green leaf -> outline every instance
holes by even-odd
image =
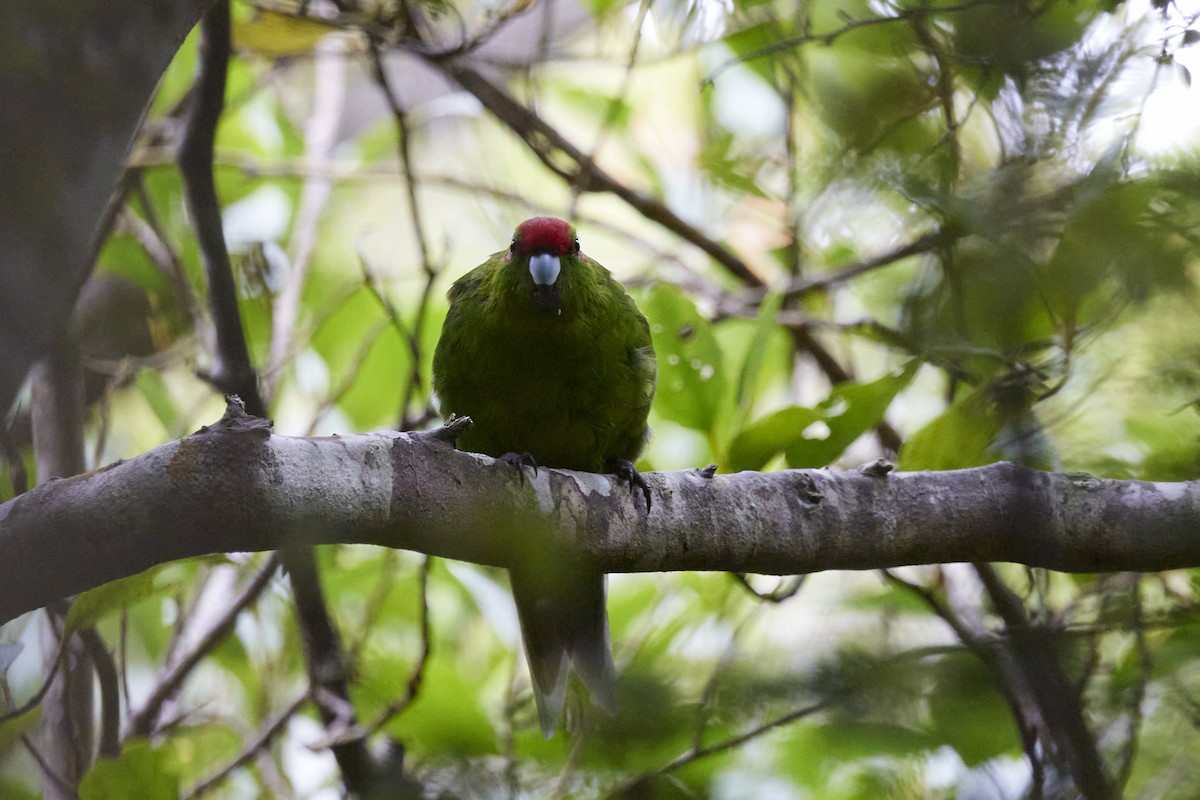
[[[822,415],[814,409],[795,406],[780,410],[748,426],[739,432],[732,442],[729,453],[730,469],[736,471],[761,469],[765,464],[781,452],[791,442],[804,436],[811,425],[822,420]]]
[[[844,761],[875,758],[886,755],[909,756],[939,747],[940,741],[928,733],[896,723],[887,723],[856,720],[843,720],[834,718],[820,727],[821,752],[834,759]]]
[[[42,714],[42,707],[40,703],[24,713],[0,723],[0,753],[7,753],[10,747],[20,740],[21,736],[34,731],[41,720]],[[0,794],[0,798],[8,796]]]
[[[828,399],[817,406],[831,434],[825,440],[803,439],[790,445],[785,452],[789,466],[796,468],[820,467],[830,463],[861,435],[877,426],[882,420],[895,395],[909,384],[920,363],[913,359],[903,369],[866,384],[844,384],[835,388]]]
[[[163,574],[170,565],[156,566],[141,573],[94,588],[78,596],[71,605],[64,624],[64,636],[77,630],[93,626],[102,618],[153,596],[165,594],[177,587],[178,580],[163,580]]]
[[[243,745],[243,738],[230,726],[212,722],[195,725],[180,726],[172,731],[171,738],[172,753],[176,776],[187,782],[207,776],[213,765],[226,763],[238,755]],[[266,716],[269,709],[255,706],[254,713]]]
[[[747,195],[766,199],[768,195],[761,187],[756,178],[763,159],[754,160],[739,156],[733,151],[734,137],[732,133],[725,133],[711,138],[698,155],[699,166],[706,172],[714,184],[741,195]]]
[[[481,694],[486,685],[487,669],[471,660],[471,668],[464,672],[468,659],[450,654],[439,655],[436,649],[426,667],[421,691],[412,706],[385,726],[386,731],[398,737],[415,750],[465,756],[494,755],[500,753],[495,731],[485,712]],[[386,674],[372,670],[370,675],[366,670],[368,665],[364,663],[363,688],[384,693],[389,701],[403,694],[405,682],[412,665],[407,659],[401,663],[385,657],[369,666],[377,668],[391,661]]]
[[[653,288],[643,308],[650,322],[653,340],[658,362],[658,385],[655,401],[662,415],[683,426],[708,433],[714,432],[725,397],[726,381],[723,364],[723,354],[708,321],[699,314],[693,302],[675,287],[659,284]]]
[[[591,89],[578,86],[564,86],[557,89],[556,94],[580,111],[601,121],[609,128],[615,131],[625,131],[632,116],[632,109],[627,100],[621,97],[608,95]]]
[[[143,369],[138,372],[136,379],[136,384],[141,393],[165,431],[175,431],[178,420],[178,411],[172,399],[168,388],[160,372],[152,369]]]
[[[777,313],[782,301],[782,295],[777,292],[771,292],[761,302],[751,341],[746,353],[738,379],[735,397],[738,409],[739,420],[751,411],[759,376],[762,370],[770,338],[777,328]]]
[[[257,9],[252,13],[235,15],[232,27],[233,46],[241,53],[251,53],[268,58],[303,55],[312,53],[319,42],[334,30],[328,24],[297,15]]]
[[[987,388],[982,387],[960,397],[946,411],[908,439],[902,446],[899,456],[900,465],[905,471],[961,469],[993,463],[999,459],[991,447],[1005,422]]]
[[[738,59],[748,59],[741,63],[769,84],[774,85],[774,67],[772,58],[757,55],[785,38],[787,31],[780,19],[772,19],[732,32],[724,37],[724,43]],[[795,60],[795,49],[776,54],[775,57]]]
[[[975,656],[963,654],[943,658],[933,667],[936,683],[928,699],[933,733],[956,750],[968,766],[975,766],[996,756],[1019,751],[1019,738],[1008,707],[995,686],[993,677]]]
[[[179,781],[173,752],[167,745],[155,749],[145,739],[126,742],[119,759],[100,759],[81,781],[79,791],[80,800],[127,800],[132,797],[142,800],[176,800],[179,796]]]
[[[32,790],[25,784],[4,777],[0,777],[0,797],[6,798],[6,800],[37,800],[43,796],[41,792]]]
[[[357,429],[365,429],[393,422],[399,415],[399,402],[411,363],[411,352],[394,327],[389,324],[379,302],[364,288],[349,295],[342,304],[325,318],[311,339],[312,346],[329,367],[329,392],[337,394],[337,404]]]
[[[846,384],[836,387],[827,399],[813,409],[796,406],[783,409],[748,426],[738,433],[730,447],[730,465],[733,470],[760,469],[779,453],[785,453],[789,467],[808,468],[825,466],[833,461],[859,436],[879,424],[895,395],[910,383],[919,363],[912,361],[902,370],[866,384]]]

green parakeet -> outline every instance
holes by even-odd
[[[621,285],[602,266],[582,253],[574,228],[560,219],[541,217],[524,221],[515,231],[511,245],[456,281],[449,293],[450,306],[434,356],[433,383],[443,413],[469,416],[475,423],[459,437],[459,448],[498,457],[520,468],[522,463],[592,472],[613,472],[642,490],[649,511],[650,488],[632,466],[648,435],[647,418],[658,374],[648,323]],[[603,708],[615,709],[614,676],[605,603],[605,576],[581,556],[552,549],[523,555],[510,574],[543,733],[549,738],[562,710],[570,664]]]

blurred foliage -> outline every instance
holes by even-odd
[[[216,171],[251,355],[263,372],[278,432],[326,434],[435,423],[428,369],[450,282],[504,244],[517,221],[541,212],[575,219],[587,252],[627,282],[650,321],[661,372],[644,468],[849,468],[883,455],[908,470],[964,468],[1006,459],[1040,467],[1148,480],[1193,480],[1200,471],[1199,154],[1179,137],[1196,118],[1167,112],[1200,105],[1188,87],[1197,19],[1178,2],[755,0],[715,3],[524,2],[479,4],[312,3],[306,19],[291,5],[234,3],[236,43]],[[810,576],[794,599],[766,603],[723,574],[614,575],[609,593],[621,711],[608,719],[581,700],[569,704],[567,732],[547,742],[539,733],[514,615],[500,572],[435,562],[424,585],[417,555],[349,547],[321,549],[324,586],[349,650],[353,702],[362,721],[376,720],[419,678],[415,700],[381,723],[377,737],[403,745],[406,769],[434,791],[457,797],[852,798],[1023,797],[1032,789],[1020,732],[988,656],[945,623],[967,621],[1003,641],[993,609],[942,567],[913,568],[902,583],[853,574]],[[134,189],[99,255],[96,279],[125,289],[95,292],[80,325],[100,376],[88,440],[96,465],[134,455],[216,419],[223,405],[195,374],[213,362],[203,274],[172,161],[173,135],[197,65],[194,35],[164,77],[130,166]],[[1094,737],[1128,798],[1200,795],[1200,579],[1188,571],[1140,577],[1033,575],[1014,567],[1000,570],[1036,621],[1058,631],[1062,662],[1080,689]],[[224,769],[308,686],[285,583],[276,578],[183,685],[177,720],[90,771],[80,797],[173,797]],[[198,620],[215,611],[259,561],[221,558],[170,565],[82,595],[66,626],[94,625],[119,656],[134,706]],[[573,191],[493,117],[454,91],[412,52],[462,52],[623,183],[696,227],[681,239],[612,195]],[[336,796],[337,775],[314,710],[302,702],[259,752],[223,779],[208,797]],[[6,628],[1,689],[25,699],[41,684],[39,625],[28,617]],[[0,725],[0,797],[36,797],[40,771],[20,739],[37,721],[36,710]],[[416,234],[392,117],[369,73],[364,30],[389,43],[383,61],[403,107],[421,228]],[[726,270],[696,245],[701,233],[743,261],[757,285]],[[0,467],[0,500],[12,497],[21,476],[6,459]],[[421,660],[427,613],[430,656]]]

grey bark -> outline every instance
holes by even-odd
[[[388,433],[297,439],[223,422],[123,463],[39,487],[0,506],[0,621],[63,597],[177,558],[217,552],[270,550],[297,544],[367,543],[507,567],[525,547],[538,547],[530,532],[550,528],[569,545],[583,548],[605,572],[722,570],[780,574],[964,561],[1010,561],[1065,571],[1156,570],[1200,566],[1200,482],[1160,483],[1100,479],[1080,474],[1046,473],[1005,463],[967,470],[877,475],[812,470],[704,476],[698,471],[648,474],[656,501],[650,515],[613,477],[546,469],[520,479],[510,467],[495,468],[491,458],[452,450],[446,433]],[[529,525],[530,517],[547,515],[553,525]]]
[[[84,418],[83,370],[78,345],[68,331],[57,337],[44,357],[35,364],[31,372],[31,406],[33,445],[36,457],[38,483],[82,473],[85,469],[83,424]],[[62,671],[58,672],[42,704],[42,755],[55,774],[43,776],[43,797],[47,800],[75,800],[79,783],[92,764],[94,755],[93,711],[93,664],[80,637],[71,637]],[[43,664],[49,672],[58,658],[58,634],[66,608],[64,604],[51,611],[45,620],[49,635],[44,637]]]

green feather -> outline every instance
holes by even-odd
[[[648,433],[646,422],[655,387],[656,366],[648,323],[621,285],[601,265],[581,254],[563,256],[560,279],[561,313],[548,313],[535,307],[527,257],[508,259],[502,251],[458,280],[450,291],[451,304],[434,357],[433,375],[442,413],[470,416],[475,423],[458,442],[463,449],[498,456],[511,452],[531,454],[540,465],[601,473],[612,459],[636,460]]]
[[[542,466],[602,473],[617,461],[633,462],[641,451],[648,435],[647,418],[654,392],[657,372],[649,325],[623,287],[600,265],[580,252],[573,228],[558,220],[539,218],[519,225],[510,250],[499,252],[457,281],[449,292],[450,306],[434,356],[433,383],[444,415],[470,416],[474,423],[457,441],[461,448],[494,456],[528,453]],[[512,570],[512,581],[543,732],[549,738],[562,709],[567,681],[567,664],[572,665],[600,705],[611,712],[615,707],[614,678],[605,605],[605,577],[579,554],[542,549],[525,555]],[[560,258],[560,271],[553,287],[537,287],[529,269],[530,256],[547,253]]]

